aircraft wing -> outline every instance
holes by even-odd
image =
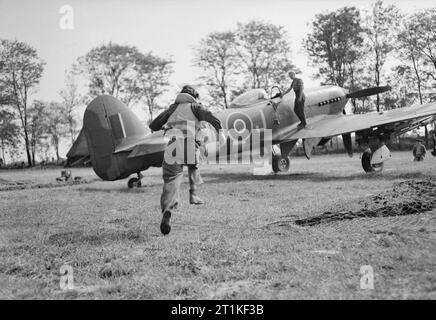
[[[309,118],[307,127],[298,131],[296,123],[291,126],[284,132],[281,133],[280,141],[289,141],[299,139],[324,138],[369,129],[375,130],[381,128],[397,134],[401,134],[414,128],[429,120],[436,115],[436,103],[428,103],[430,104],[418,105],[390,110],[382,112],[372,112],[364,114],[348,115],[321,115]]]

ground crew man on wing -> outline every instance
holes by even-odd
[[[295,93],[294,110],[295,114],[296,114],[300,121],[300,123],[298,126],[299,129],[305,128],[307,124],[304,109],[305,100],[304,89],[304,84],[302,80],[302,79],[295,77],[296,73],[294,71],[290,71],[288,74],[290,78],[292,81],[292,83],[289,89],[282,94],[282,96],[283,96],[288,93],[293,89]]]

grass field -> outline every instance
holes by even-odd
[[[143,187],[127,190],[127,181],[105,182],[99,180],[91,169],[73,169],[73,175],[86,179],[87,183],[66,186],[55,181],[61,169],[0,170],[0,298],[5,299],[165,299],[398,299],[413,298],[436,299],[436,210],[412,215],[334,221],[306,227],[295,225],[294,220],[319,215],[326,211],[357,210],[365,199],[391,189],[395,183],[411,179],[436,178],[436,158],[429,156],[421,163],[413,163],[410,152],[394,153],[382,174],[368,175],[361,169],[359,155],[352,160],[345,155],[316,156],[309,161],[302,157],[292,159],[290,173],[267,176],[252,176],[248,166],[203,166],[202,171],[204,182],[200,194],[207,203],[201,207],[188,205],[187,176],[182,187],[180,210],[173,214],[172,231],[169,236],[161,236],[159,229],[160,218],[159,199],[162,185],[160,168],[154,168],[144,173]],[[360,267],[368,264],[374,269],[374,290],[360,289]],[[75,290],[60,290],[60,269],[65,264],[72,266]]]

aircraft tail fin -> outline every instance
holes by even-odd
[[[107,95],[103,95],[94,99],[87,107],[85,111],[83,123],[83,129],[85,133],[91,159],[94,170],[98,176],[105,180],[114,180],[119,178],[123,169],[123,165],[118,155],[113,154],[116,148],[123,143],[128,143],[146,135],[147,131],[145,127],[132,111],[123,103],[114,97]]]

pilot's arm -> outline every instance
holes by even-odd
[[[171,115],[175,110],[177,108],[178,104],[171,104],[169,108],[165,110],[161,113],[150,123],[149,128],[153,131],[157,131],[162,130],[163,127],[166,123]]]
[[[191,106],[192,111],[199,121],[205,121],[209,123],[214,127],[218,134],[220,129],[222,129],[222,126],[220,120],[212,114],[209,110],[205,109],[202,105],[197,103],[193,103]]]
[[[290,88],[289,86],[289,90],[288,88],[284,93],[283,91],[282,96],[286,95],[288,93],[292,90],[292,86]]]

